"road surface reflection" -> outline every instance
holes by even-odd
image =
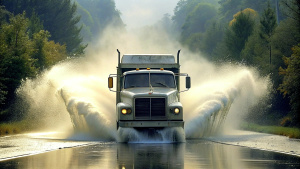
[[[189,140],[185,143],[177,144],[124,144],[112,142],[101,143],[82,147],[72,148],[67,148],[36,155],[29,156],[0,162],[0,168],[43,168],[47,169],[60,168],[118,168],[122,169],[143,168],[173,168],[177,169],[184,168],[244,168],[258,169],[267,168],[300,168],[300,157],[277,153],[236,146],[227,145],[216,143],[210,141],[196,139],[198,140]]]

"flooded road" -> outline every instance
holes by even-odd
[[[296,141],[282,143],[282,137],[278,136],[256,133],[255,139],[251,132],[247,135],[229,136],[218,137],[206,139],[189,139],[184,143],[175,143],[171,144],[161,143],[127,143],[88,141],[78,141],[67,139],[59,139],[49,138],[39,135],[20,135],[0,138],[0,168],[83,168],[118,168],[122,169],[135,168],[231,168],[257,169],[264,168],[300,168],[300,158],[299,154],[291,155],[280,150],[280,146],[276,153],[275,150],[262,150],[263,143],[257,142],[254,140],[272,137],[273,142],[268,142],[273,145],[274,149],[279,146],[279,142],[287,145],[287,153],[289,150],[288,144],[294,146],[295,151],[299,151],[300,142]],[[250,144],[251,140],[257,148],[248,146],[243,144]],[[241,144],[236,147],[235,142]],[[219,142],[214,142],[218,139]],[[229,140],[233,141],[230,144]]]

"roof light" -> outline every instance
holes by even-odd
[[[164,70],[164,68],[160,68],[160,70]]]
[[[150,68],[147,68],[147,70],[150,70]]]

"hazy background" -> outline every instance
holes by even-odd
[[[148,25],[152,25],[162,18],[164,14],[169,13],[172,17],[174,8],[175,8],[178,1],[174,0],[120,0],[115,0],[116,6],[116,7],[121,13],[121,17],[127,28],[129,30],[136,28],[142,27]]]

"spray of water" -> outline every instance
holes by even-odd
[[[217,133],[224,123],[226,118],[230,121],[238,121],[238,118],[246,114],[248,108],[256,103],[259,98],[266,94],[267,88],[267,79],[259,77],[254,70],[241,66],[224,65],[218,67],[208,62],[197,54],[190,53],[168,37],[166,33],[152,29],[135,33],[133,34],[114,29],[109,29],[104,34],[100,41],[90,45],[87,50],[86,57],[67,60],[46,71],[38,78],[34,80],[26,80],[17,92],[30,102],[27,113],[28,121],[39,121],[37,128],[63,131],[69,134],[72,139],[84,139],[113,140],[121,142],[173,142],[174,140],[182,142],[187,138],[198,138],[207,136]],[[175,54],[178,49],[182,48],[181,58],[182,72],[186,72],[192,77],[193,83],[192,89],[188,92],[182,93],[181,98],[184,108],[184,112],[185,128],[171,128],[158,131],[156,137],[150,139],[147,134],[133,129],[122,129],[116,130],[115,93],[111,92],[107,89],[107,78],[110,73],[116,73],[117,55],[116,51],[117,47],[121,52],[128,53],[167,53]]]

